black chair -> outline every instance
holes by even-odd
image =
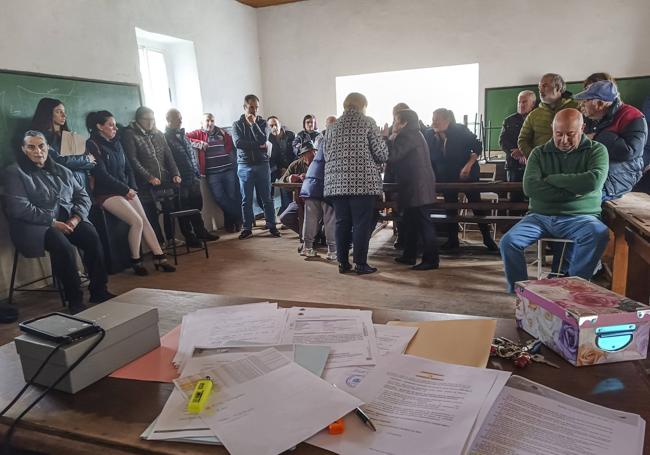
[[[60,283],[53,274],[40,277],[27,283],[16,286],[16,282],[17,270],[20,254],[16,248],[15,250],[12,268],[12,272],[8,300],[8,304],[12,304],[15,291],[24,292],[57,292],[59,295],[64,308],[66,306],[66,302],[62,287]],[[46,282],[51,279],[52,281],[52,287],[34,288],[29,287],[40,282]],[[51,260],[50,261],[51,270],[53,270]]]
[[[206,258],[209,258],[207,243],[204,239],[199,239],[203,247],[192,250],[186,241],[185,246],[186,252],[179,254],[177,250],[179,246],[176,241],[175,235],[177,222],[188,217],[201,214],[200,210],[196,209],[175,209],[169,210],[168,207],[172,207],[181,208],[181,203],[180,192],[178,188],[166,188],[156,191],[155,189],[152,193],[158,209],[158,214],[164,217],[169,217],[169,223],[165,223],[165,229],[169,228],[169,232],[165,232],[165,236],[169,240],[164,250],[169,251],[171,248],[171,253],[174,259],[174,265],[178,265],[177,257],[181,255],[203,250]]]

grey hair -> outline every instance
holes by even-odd
[[[454,114],[452,110],[445,108],[439,108],[435,110],[434,109],[433,114],[437,114],[442,116],[450,123],[456,123],[455,115]]]
[[[47,146],[47,142],[48,143],[46,138],[42,132],[34,130],[29,130],[24,133],[22,144],[25,145],[27,138],[33,137],[37,137],[42,139]]]
[[[524,90],[519,93],[518,96],[526,96],[530,97],[534,100],[536,101],[537,97],[535,92],[531,90]]]
[[[552,78],[552,84],[561,92],[559,93],[564,93],[566,90],[566,83],[563,78],[559,74],[553,73],[547,73],[542,76],[542,79],[548,77]]]

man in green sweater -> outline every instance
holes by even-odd
[[[557,112],[567,108],[578,108],[577,102],[572,99],[566,91],[566,84],[563,78],[559,74],[549,73],[543,76],[539,83],[540,102],[539,106],[530,112],[526,118],[521,129],[518,139],[518,149],[528,158],[533,149],[538,146],[545,144],[552,136],[552,128],[551,124]]]
[[[608,153],[603,145],[588,138],[583,132],[583,116],[578,110],[570,108],[557,113],[552,123],[553,137],[546,143],[533,149],[528,161],[523,180],[524,193],[530,198],[528,214],[502,237],[500,245],[509,292],[514,292],[514,284],[518,281],[528,280],[527,266],[525,261],[524,250],[539,239],[549,237],[574,241],[568,260],[568,275],[590,279],[608,241],[608,228],[600,221],[602,189],[608,173]]]

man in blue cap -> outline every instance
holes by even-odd
[[[609,172],[603,188],[603,200],[617,199],[632,189],[642,176],[643,168],[643,153],[647,138],[647,125],[643,113],[634,107],[621,101],[615,82],[604,80],[591,84],[582,92],[575,95],[574,99],[579,100],[582,113],[592,121],[592,128],[585,132],[589,138],[606,145],[609,158]]]

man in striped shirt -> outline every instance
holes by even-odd
[[[216,126],[214,114],[207,113],[203,116],[201,129],[190,132],[187,136],[199,153],[199,167],[201,174],[206,176],[207,182],[213,197],[224,213],[224,221],[225,229],[229,232],[236,232],[240,230],[242,222],[241,216],[241,197],[239,189],[239,184],[236,173],[236,155],[232,137],[223,129]]]

